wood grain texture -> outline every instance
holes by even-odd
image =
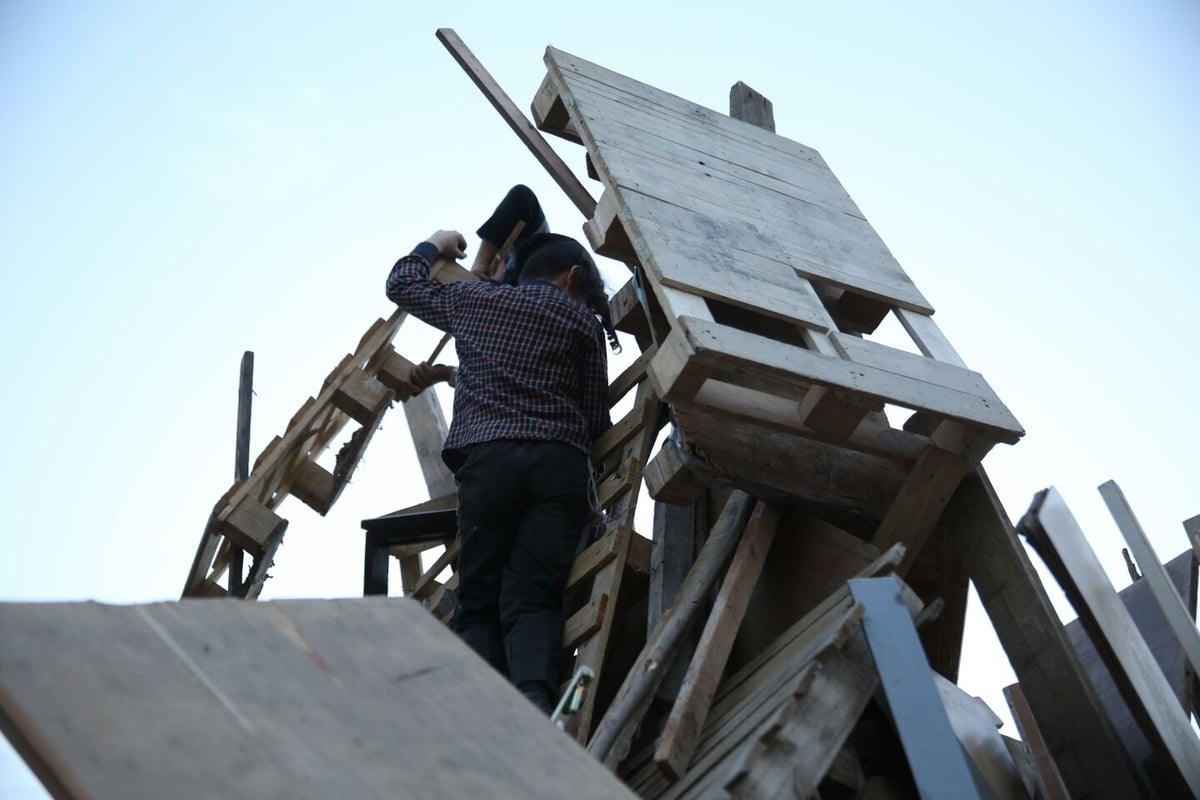
[[[815,150],[633,80],[551,47],[546,54],[547,65],[574,125],[607,188],[619,191],[661,191],[672,196],[655,200],[657,205],[690,204],[692,198],[715,205],[700,213],[732,224],[739,222],[762,223],[794,267],[814,277],[855,286],[860,291],[915,310],[932,311],[927,302],[904,273]],[[660,258],[669,252],[672,243],[651,239],[633,243],[643,264],[653,272]],[[639,215],[621,211],[620,220],[632,238]],[[756,200],[751,206],[742,204],[748,195]],[[679,195],[676,184],[686,189]]]
[[[1019,526],[1026,535],[1037,539],[1039,550],[1074,606],[1134,714],[1151,742],[1169,753],[1184,788],[1194,796],[1200,796],[1200,742],[1127,610],[1120,601],[1098,559],[1059,493],[1052,487],[1040,493]]]
[[[1136,797],[1138,790],[1125,765],[1121,746],[1075,651],[1071,645],[1037,573],[982,468],[964,478],[944,514],[945,526],[961,545],[963,561],[1034,714],[1050,753],[1073,797]]]
[[[300,600],[255,604],[199,600],[131,607],[78,604],[0,605],[0,719],[22,753],[64,797],[119,798],[274,798],[315,797],[374,798],[559,797],[627,798],[632,795],[415,602],[372,597],[358,600]]]
[[[695,750],[696,744],[733,646],[734,640],[746,612],[751,595],[779,526],[781,512],[779,507],[759,502],[756,506],[723,580],[670,714],[660,735],[654,760],[668,776],[674,779],[683,774]]]
[[[1098,488],[1129,547],[1145,579],[1167,622],[1182,648],[1195,674],[1200,674],[1200,634],[1197,630],[1194,614],[1189,612],[1137,519],[1123,493],[1114,481],[1108,481]]]

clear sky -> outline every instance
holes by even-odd
[[[983,374],[1028,430],[1021,444],[996,449],[985,462],[1010,515],[1018,518],[1038,489],[1055,484],[1072,507],[1118,588],[1127,583],[1119,536],[1094,487],[1111,478],[1119,481],[1164,562],[1188,547],[1180,521],[1200,513],[1196,301],[1200,257],[1200,6],[1193,2],[824,3],[548,4],[445,3],[87,2],[0,1],[0,328],[10,455],[0,470],[6,519],[0,538],[0,599],[135,602],[177,598],[210,509],[231,482],[238,365],[244,349],[257,353],[252,453],[260,451],[376,318],[391,313],[382,285],[392,261],[438,227],[473,231],[509,185],[525,181],[543,197],[553,229],[579,235],[582,219],[434,38],[436,27],[453,26],[523,109],[546,73],[541,56],[547,43],[723,112],[730,85],[741,79],[773,100],[778,132],[818,149],[937,312],[936,320],[970,366]],[[361,520],[425,498],[400,411],[394,411],[334,511],[324,519],[293,499],[280,509],[292,524],[263,597],[355,595],[361,591]],[[1007,717],[999,689],[1011,680],[982,614],[971,616],[961,684]],[[0,796],[42,796],[10,751],[0,753]],[[436,340],[405,325],[400,351],[419,360]],[[554,139],[555,147],[583,177],[583,149]],[[623,270],[609,265],[610,289],[619,289]]]

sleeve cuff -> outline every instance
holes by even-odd
[[[415,255],[419,256],[425,260],[431,266],[437,259],[439,255],[439,249],[433,244],[427,241],[419,244],[411,250],[411,255]]]

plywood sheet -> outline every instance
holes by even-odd
[[[129,607],[93,604],[0,604],[0,722],[17,749],[58,797],[135,798],[177,798],[296,798],[631,797],[627,790],[417,604],[405,599],[372,598],[351,600],[301,600],[261,603],[208,599]]]
[[[759,225],[775,241],[773,249],[761,251],[782,258],[790,269],[914,310],[932,310],[815,150],[651,87],[551,47],[546,53],[546,62],[603,182],[623,199],[627,191],[649,192],[657,204],[675,205],[724,226]],[[653,276],[669,248],[654,238],[634,247]],[[618,217],[627,230],[640,221],[639,211],[623,203]],[[796,290],[792,281],[804,282],[794,271],[772,288],[784,295]],[[734,293],[730,298],[734,303],[750,300]],[[691,269],[698,273],[706,268],[702,262]]]

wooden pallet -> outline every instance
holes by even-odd
[[[275,551],[279,547],[288,522],[275,512],[284,499],[293,495],[324,516],[342,493],[384,416],[394,400],[405,400],[413,394],[408,379],[414,364],[398,354],[391,343],[407,315],[398,309],[388,320],[377,320],[363,335],[353,353],[346,356],[326,378],[316,398],[309,397],[292,418],[283,435],[272,440],[258,457],[247,479],[231,486],[216,504],[204,530],[182,593],[184,597],[226,596],[227,589],[218,583],[228,568],[231,549],[238,546],[254,558],[245,586],[245,596],[253,598],[260,593]],[[435,281],[452,282],[474,278],[468,271],[453,262],[439,260],[430,271]],[[318,458],[349,425],[358,426],[337,455],[332,472],[316,462]]]
[[[731,448],[726,437],[726,421],[737,421],[745,444],[785,435],[900,463],[904,477],[876,516],[875,544],[883,549],[903,539],[914,559],[958,481],[997,442],[1015,442],[1024,431],[979,373],[969,370],[932,320],[933,311],[815,150],[684,100],[551,47],[544,57],[549,70],[532,106],[540,129],[586,146],[589,166],[606,188],[585,230],[597,251],[644,267],[648,286],[640,298],[631,289],[617,305],[623,319],[643,317],[639,331],[658,345],[649,369],[657,392],[676,409],[677,451],[660,453],[650,467],[654,497],[685,503],[713,478],[692,472],[696,466],[757,491],[751,447]],[[866,338],[890,312],[912,339],[911,352]],[[904,430],[894,429],[880,413],[887,405],[912,411]],[[823,449],[801,448],[793,468]]]

